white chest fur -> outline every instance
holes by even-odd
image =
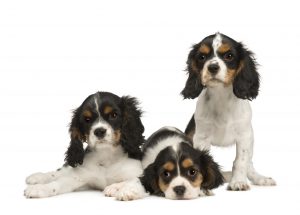
[[[99,147],[94,151],[87,153],[84,159],[84,163],[80,166],[76,168],[78,172],[79,171],[85,172],[80,175],[86,175],[87,178],[91,187],[95,187],[99,189],[103,189],[108,185],[119,182],[139,176],[142,172],[142,168],[141,163],[139,160],[128,158],[128,156],[123,150],[122,146],[113,146],[110,144],[99,144]]]
[[[241,136],[249,136],[252,131],[251,124],[251,109],[248,101],[239,99],[233,95],[232,86],[224,87],[220,85],[212,88],[208,88],[202,91],[202,92],[198,99],[195,114],[195,120],[196,124],[194,140],[195,146],[199,147],[196,145],[200,144],[224,146],[235,144]],[[198,146],[202,149],[204,147]]]

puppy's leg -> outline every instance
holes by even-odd
[[[46,184],[40,184],[28,185],[24,192],[24,195],[28,198],[41,198],[53,196],[74,191],[83,187],[87,184],[86,175],[85,177],[81,171],[76,171],[76,168],[74,169],[65,170],[56,180]]]
[[[49,183],[56,180],[63,172],[67,167],[62,167],[62,168],[56,171],[49,172],[45,173],[40,173],[42,172],[35,173],[31,175],[26,178],[26,183],[29,185],[40,184],[44,184]]]
[[[242,137],[237,140],[236,147],[236,157],[233,165],[232,174],[232,178],[228,186],[228,190],[240,191],[241,190],[248,190],[251,188],[250,187],[247,182],[247,178],[248,166],[250,158],[250,154],[252,150],[253,146],[253,137],[251,134],[245,135],[247,134],[240,136]]]

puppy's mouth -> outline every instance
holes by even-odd
[[[204,86],[211,87],[221,84],[225,84],[223,83],[225,82],[215,77],[211,77],[203,83]]]

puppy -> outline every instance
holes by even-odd
[[[201,151],[193,148],[192,143],[180,130],[172,127],[164,127],[151,135],[143,146],[143,154],[142,165],[144,169],[143,175],[138,179],[134,179],[130,181],[112,185],[110,186],[104,191],[107,196],[113,196],[120,200],[131,200],[141,198],[146,196],[146,192],[156,195],[165,197],[169,199],[192,199],[206,195],[212,195],[211,189],[215,188],[222,184],[223,184],[223,178],[218,165],[206,151]]]
[[[247,182],[247,177],[254,185],[276,185],[275,181],[271,178],[260,175],[255,170],[252,162],[254,137],[251,122],[251,108],[248,100],[252,100],[258,95],[259,85],[259,75],[256,68],[256,63],[251,51],[247,50],[244,45],[220,33],[216,33],[205,38],[199,43],[194,45],[188,56],[187,65],[188,77],[185,87],[182,92],[183,97],[193,99],[198,97],[196,109],[194,114],[187,127],[185,132],[193,141],[196,148],[203,150],[209,150],[211,145],[221,146],[225,147],[236,143],[236,156],[232,170],[232,177],[228,187],[229,190],[247,190],[250,188]]]
[[[102,190],[108,185],[134,178],[142,174],[142,168],[140,160],[142,155],[140,147],[144,140],[143,134],[144,130],[141,120],[141,112],[137,106],[139,102],[134,98],[126,96],[121,98],[111,93],[105,92],[98,92],[87,97],[80,107],[75,110],[73,116],[69,129],[71,138],[70,145],[66,153],[65,164],[62,168],[54,172],[42,173],[36,173],[30,176],[26,179],[27,187],[24,194],[28,198],[37,198],[48,197],[78,190],[93,189]],[[85,141],[87,144],[87,149],[82,146]]]

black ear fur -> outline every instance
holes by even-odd
[[[145,169],[142,177],[140,177],[140,180],[142,184],[148,193],[156,195],[161,196],[163,196],[164,195],[162,191],[159,189],[157,179],[157,175],[156,175],[154,163],[152,163]]]
[[[223,184],[224,183],[224,179],[220,170],[220,167],[206,151],[202,151],[200,157],[200,167],[202,167],[201,172],[203,176],[203,181],[201,187],[202,189],[209,190],[217,187]]]
[[[139,159],[141,159],[142,155],[141,149],[140,148],[142,144],[145,141],[143,136],[144,128],[140,118],[142,113],[140,109],[138,107],[138,103],[137,99],[132,97],[126,96],[125,96],[121,98],[121,106],[123,117],[120,142],[123,148],[130,158]]]
[[[183,95],[184,99],[188,98],[189,99],[193,99],[199,96],[202,90],[203,90],[203,86],[199,77],[200,76],[199,71],[195,71],[195,65],[192,65],[196,63],[195,60],[198,48],[199,48],[200,45],[198,44],[195,45],[194,45],[188,56],[187,65],[187,69],[189,76],[186,82],[185,87],[182,91],[181,94]]]
[[[241,43],[242,56],[243,54],[241,61],[241,68],[239,72],[235,78],[233,82],[233,91],[234,93],[238,98],[251,100],[255,99],[258,94],[260,84],[259,75],[257,71],[257,64],[254,59],[253,54],[251,51],[245,49]]]
[[[73,116],[70,126],[69,133],[70,131],[71,140],[70,144],[65,154],[65,160],[66,164],[71,166],[73,167],[77,167],[75,166],[80,165],[83,163],[84,153],[83,142],[84,138],[81,132],[80,133],[79,122],[79,109],[75,110]]]

